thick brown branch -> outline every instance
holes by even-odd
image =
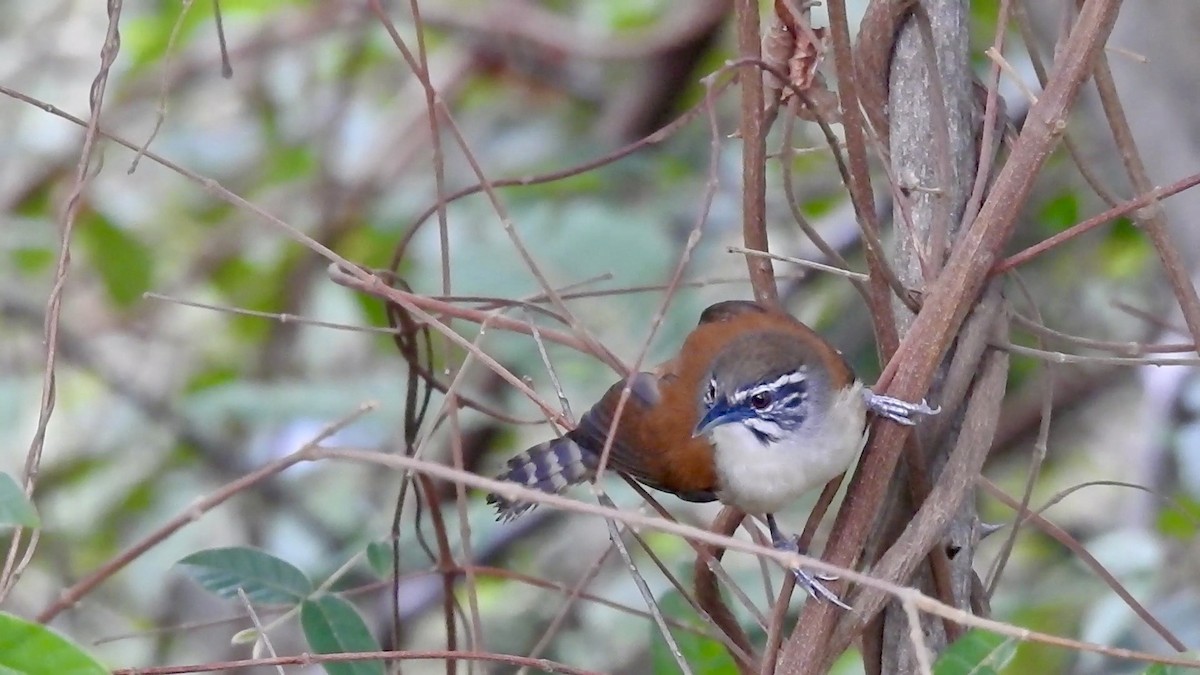
[[[959,240],[939,278],[932,285],[921,310],[888,368],[895,376],[886,390],[889,395],[909,400],[920,400],[931,384],[934,372],[979,293],[990,270],[1013,231],[1018,216],[1039,171],[1053,149],[1065,124],[1066,114],[1112,28],[1120,6],[1119,0],[1089,0],[1083,7],[1072,32],[1063,45],[1056,70],[1041,99],[1031,108],[1026,124],[975,223]],[[886,422],[876,422],[868,453],[872,461],[861,463],[849,490],[847,501],[834,525],[839,534],[825,558],[845,566],[856,560],[865,536],[875,518],[887,483],[891,479],[908,429]],[[833,608],[817,606],[808,611],[785,646],[778,673],[819,672],[825,660],[825,650],[835,619]]]

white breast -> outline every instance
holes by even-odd
[[[857,383],[839,393],[822,420],[810,419],[797,431],[775,444],[764,445],[741,423],[731,423],[714,428],[711,433],[720,488],[718,495],[721,501],[753,514],[772,513],[790,505],[804,493],[821,486],[846,469],[864,445],[866,439],[865,420],[866,410],[861,383]]]

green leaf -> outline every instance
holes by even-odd
[[[220,386],[238,382],[241,374],[238,369],[226,366],[207,368],[194,374],[184,387],[184,391],[189,394],[196,393]]]
[[[108,670],[71,641],[40,624],[30,622],[0,611],[0,673],[18,673],[28,675],[72,675],[107,674]]]
[[[132,235],[96,213],[89,213],[77,229],[80,240],[89,254],[91,264],[102,279],[109,295],[118,306],[126,307],[137,301],[150,286],[153,275],[153,257],[148,247]]]
[[[0,528],[17,527],[40,528],[40,520],[33,505],[23,490],[13,477],[6,473],[0,473]]]
[[[382,579],[390,579],[394,571],[393,560],[393,548],[390,541],[373,541],[368,544],[366,550],[366,555],[367,561],[373,572]]]
[[[265,155],[267,163],[265,181],[269,183],[282,183],[306,177],[315,172],[317,163],[313,150],[307,145],[291,146],[275,144]]]
[[[934,666],[934,675],[997,675],[1012,659],[1016,651],[1016,642],[1010,638],[975,629],[970,631],[950,645],[940,657]]]
[[[56,252],[50,248],[40,247],[18,247],[13,250],[11,255],[14,267],[27,275],[31,276],[49,269],[54,263],[56,259]]]
[[[804,215],[811,219],[818,219],[831,213],[838,207],[842,205],[843,201],[840,195],[828,195],[808,198],[801,204],[801,210]]]
[[[141,16],[132,16],[128,24],[122,26],[122,49],[132,55],[131,63],[136,68],[147,67],[156,63],[161,63],[166,54],[170,37],[180,17],[178,11],[161,11],[156,14],[151,13]],[[179,51],[188,45],[190,35],[205,22],[211,24],[212,18],[198,6],[195,11],[188,11],[183,18],[176,37],[175,50]]]
[[[266,262],[254,262],[238,257],[227,259],[213,269],[210,280],[224,296],[226,301],[242,308],[268,312],[279,311],[283,308],[283,285],[290,273],[289,261],[286,257]],[[265,338],[271,330],[272,322],[258,317],[239,315],[231,318],[237,337],[254,344]]]
[[[351,604],[337,596],[324,595],[314,599],[304,601],[301,606],[301,625],[311,650],[321,654],[355,653],[380,651],[380,646],[357,611]],[[323,663],[325,670],[331,675],[383,675],[384,667],[381,661],[357,661],[351,662]]]
[[[1075,193],[1067,191],[1046,203],[1039,214],[1038,220],[1043,230],[1049,234],[1060,232],[1075,224],[1079,221],[1079,205]]]
[[[1200,532],[1200,503],[1184,494],[1174,496],[1174,504],[1160,510],[1157,520],[1157,529],[1162,534],[1188,542]]]
[[[223,598],[238,599],[238,588],[243,589],[251,602],[270,603],[294,603],[302,600],[314,591],[312,582],[297,568],[285,561],[260,550],[246,547],[231,547],[203,550],[187,556],[178,562],[193,579],[205,589]]]
[[[697,669],[708,675],[735,675],[739,672],[735,662],[722,643],[712,638],[686,631],[674,631],[673,636],[686,663],[704,667]],[[679,673],[679,667],[666,642],[657,635],[651,642],[652,673]],[[660,602],[661,611],[666,616],[700,625],[693,620],[694,614],[678,592],[673,590],[663,596]]]
[[[1153,250],[1151,244],[1142,231],[1137,228],[1129,218],[1119,218],[1112,225],[1106,237],[1102,248],[1104,271],[1106,275],[1119,279],[1137,277],[1142,275],[1148,262],[1153,259]]]

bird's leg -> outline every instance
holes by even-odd
[[[841,601],[836,594],[820,582],[823,581],[834,581],[838,577],[809,574],[798,567],[791,569],[798,584],[805,588],[809,594],[848,610],[852,608]],[[780,530],[772,514],[766,514],[765,519],[769,529],[773,547],[779,550],[803,554],[797,536],[787,537]]]
[[[915,404],[895,398],[874,393],[871,389],[863,387],[862,393],[868,409],[880,416],[885,417],[903,425],[911,426],[916,424],[915,415],[934,415],[940,412],[942,408],[930,408],[925,400]]]
[[[790,538],[783,534],[774,518],[773,514],[766,514],[765,518],[769,527],[772,539],[773,548],[780,550],[802,554],[807,552],[801,548],[799,541],[800,539],[799,535],[794,535]],[[831,582],[839,579],[839,575],[813,573],[810,576],[821,581]]]

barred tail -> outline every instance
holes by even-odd
[[[583,448],[569,435],[537,445],[509,459],[506,471],[496,479],[514,482],[530,488],[553,494],[560,494],[569,486],[583,482],[593,474],[596,463],[595,454]],[[488,503],[496,506],[499,520],[505,521],[514,519],[533,507],[536,503],[510,500],[493,492],[487,499]]]

